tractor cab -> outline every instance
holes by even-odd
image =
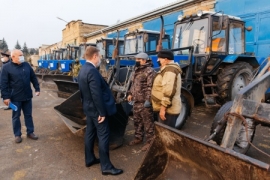
[[[100,72],[102,76],[106,79],[108,78],[109,72],[111,68],[115,61],[115,59],[114,61],[115,56],[123,54],[123,52],[124,40],[120,38],[119,37],[117,41],[115,38],[100,38],[102,39],[98,39],[96,43],[96,47],[100,50],[101,59],[101,63],[99,69]]]
[[[60,60],[67,60],[68,58],[68,49],[66,48],[60,48],[60,49],[62,52],[62,59]]]
[[[141,29],[137,29],[136,31],[129,32],[125,35],[124,40],[124,54],[127,55],[132,55],[136,54],[140,52],[144,52],[150,55],[152,54],[156,54],[156,47],[157,47],[160,36],[160,32],[158,31],[153,31]],[[163,49],[170,49],[170,36],[165,34],[163,38],[162,39],[162,43]]]
[[[220,13],[205,11],[198,11],[197,14],[183,16],[179,16],[174,28],[173,47],[172,51],[175,53],[174,61],[178,62],[183,70],[182,77],[182,86],[189,90],[193,94],[195,101],[199,103],[203,97],[207,107],[218,107],[227,101],[233,100],[236,94],[249,83],[252,75],[252,69],[258,67],[258,61],[252,53],[245,53],[245,30],[251,31],[251,28],[245,28],[245,23],[238,17],[227,15]]]
[[[100,38],[102,39],[98,39],[96,43],[96,47],[100,50],[100,54],[102,57],[102,59],[111,59],[113,55],[113,51],[114,51],[117,41],[115,38]],[[124,40],[120,38],[119,40],[118,38],[118,50],[119,54],[123,54],[123,52]]]
[[[191,59],[195,69],[195,74],[209,75],[213,74],[218,67],[222,62],[226,56],[232,54],[237,55],[241,55],[245,54],[245,30],[244,23],[239,17],[224,15],[224,14],[206,11],[198,11],[197,15],[188,16],[184,16],[180,15],[175,25],[173,44],[173,49],[179,48],[182,50],[176,51],[176,55],[188,55],[192,51],[193,58]],[[180,59],[179,64],[189,64],[186,59]],[[193,48],[186,48],[191,47]]]
[[[53,58],[51,59],[56,60],[63,60],[63,53],[62,49],[57,49],[59,50],[53,50]]]
[[[67,57],[65,59],[71,60],[75,60],[78,56],[79,52],[78,54],[79,48],[79,46],[72,45],[68,45],[67,48]]]
[[[92,43],[83,43],[79,45],[78,50],[78,56],[77,56],[83,65],[85,63],[85,59],[84,56],[85,50],[87,46],[92,46],[96,47],[96,44]]]

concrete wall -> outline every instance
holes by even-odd
[[[62,30],[62,46],[65,47],[69,44],[70,45],[78,45],[87,41],[83,36],[84,36],[84,34],[90,33],[104,28],[108,26],[104,25],[90,24],[84,23],[80,20],[76,20],[78,21],[72,21],[67,24],[65,29]]]
[[[39,53],[40,59],[49,59],[51,54],[52,54],[53,50],[58,49],[62,47],[62,40],[61,42],[55,43],[51,45],[43,45],[40,47],[39,48]]]
[[[39,55],[31,55],[30,58],[31,58],[31,62],[34,67],[37,67],[38,66],[38,62],[37,62],[39,59]]]

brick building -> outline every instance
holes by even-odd
[[[76,21],[72,21],[67,24],[65,28],[65,29],[62,30],[62,46],[65,47],[69,44],[70,45],[78,45],[82,43],[86,42],[86,40],[84,37],[85,34],[97,31],[106,27],[109,27],[105,25],[91,24],[85,23],[81,21],[83,20],[78,20]]]

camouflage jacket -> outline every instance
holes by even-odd
[[[72,69],[72,71],[73,77],[77,77],[82,66],[80,63],[74,63]]]
[[[145,100],[151,101],[150,96],[151,98],[151,90],[154,78],[156,73],[152,67],[151,68],[152,64],[151,62],[147,62],[145,65],[137,67],[136,66],[134,71],[135,71],[132,76],[132,83],[129,93],[128,91],[128,95],[132,95],[134,103],[135,102],[145,102]]]

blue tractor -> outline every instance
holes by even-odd
[[[80,61],[81,64],[84,65],[86,61],[84,57],[85,50],[87,46],[92,46],[96,47],[96,44],[94,43],[81,43],[79,46],[77,57]]]
[[[206,107],[219,107],[225,103],[234,99],[239,91],[249,84],[254,75],[254,71],[258,69],[265,58],[260,59],[254,56],[254,54],[245,51],[245,34],[252,30],[252,27],[245,27],[245,22],[238,17],[226,15],[222,13],[199,11],[196,15],[188,16],[179,16],[174,28],[174,33],[173,37],[172,50],[175,54],[174,61],[179,63],[183,71],[182,76],[182,87],[189,91],[193,95],[195,103],[201,103],[203,98]],[[243,144],[245,145],[237,149],[238,152],[246,152],[249,146],[248,142]],[[219,144],[223,136],[224,130],[213,139]],[[219,123],[218,121],[213,121],[211,135]],[[255,128],[250,128],[250,140],[252,141],[254,134]],[[185,123],[185,119],[178,119],[181,124]]]
[[[117,39],[113,38],[102,38],[97,40],[96,42],[96,46],[100,51],[101,59],[101,63],[99,69],[100,72],[102,76],[106,79],[108,78],[111,67],[111,63],[110,65],[111,59],[114,59],[116,55],[123,54],[124,39],[118,37]]]
[[[259,67],[262,59],[258,59],[251,53],[245,51],[245,35],[246,31],[250,31],[251,27],[245,27],[245,23],[240,18],[233,16],[229,16],[221,13],[198,11],[197,15],[189,16],[179,16],[178,20],[175,24],[173,40],[173,46],[172,50],[175,54],[175,61],[179,63],[183,70],[182,79],[183,77],[183,86],[193,94],[195,102],[199,102],[203,99],[207,107],[219,107],[227,101],[234,99],[235,95],[239,91],[249,83],[253,75],[253,70]]]

